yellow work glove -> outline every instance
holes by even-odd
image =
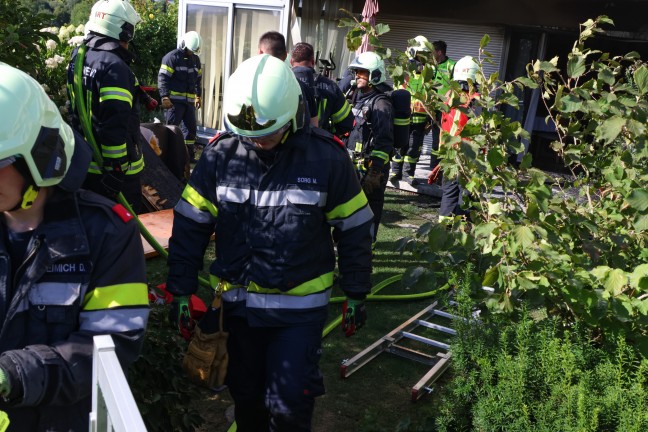
[[[164,96],[161,100],[161,105],[164,110],[169,109],[173,107],[173,104],[169,98],[169,97]]]
[[[370,169],[365,176],[362,182],[362,188],[366,195],[371,195],[381,189],[382,172],[378,170],[374,169]]]
[[[200,109],[202,105],[201,101],[201,97],[199,96],[198,95],[195,99],[195,103],[194,101],[195,107],[196,109]]]

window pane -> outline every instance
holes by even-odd
[[[280,22],[281,16],[279,10],[255,10],[251,9],[235,8],[233,42],[232,65],[232,72],[243,61],[258,53],[258,41],[260,36],[267,31],[280,31]]]
[[[220,120],[222,116],[222,102],[223,80],[226,44],[228,7],[209,6],[189,4],[187,8],[187,16],[186,31],[196,31],[201,35],[202,45],[199,56],[202,64],[203,107],[197,111],[197,125],[216,129],[220,128]]]

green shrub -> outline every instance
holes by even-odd
[[[442,431],[572,432],[637,431],[648,430],[648,391],[645,386],[648,379],[648,360],[642,359],[636,349],[626,344],[624,338],[617,338],[604,345],[594,345],[592,330],[580,325],[563,327],[558,319],[546,319],[537,323],[525,314],[517,325],[512,326],[495,317],[492,322],[480,324],[473,323],[458,327],[459,333],[453,347],[452,380],[446,389],[435,419],[435,430]]]
[[[201,393],[201,389],[190,383],[181,366],[183,357],[186,350],[186,343],[180,339],[176,332],[166,321],[167,307],[155,306],[151,311],[142,355],[130,368],[129,383],[148,431],[192,431],[205,421],[195,406],[196,395]]]

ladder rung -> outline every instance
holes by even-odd
[[[434,315],[440,316],[445,318],[454,319],[462,319],[461,317],[451,314],[450,313],[435,309],[433,311]]]
[[[439,356],[433,356],[410,348],[395,344],[389,347],[386,351],[392,354],[428,365],[433,365],[439,360]]]
[[[425,327],[443,332],[455,336],[457,333],[454,329],[425,321],[424,320],[420,320],[419,319],[418,324]]]
[[[409,332],[402,332],[402,336],[414,340],[446,350],[450,350],[450,345],[417,335]]]

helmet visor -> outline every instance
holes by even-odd
[[[239,113],[237,114],[228,114],[227,117],[230,124],[240,130],[253,132],[267,130],[276,124],[277,120],[275,119],[264,119],[257,116],[254,107],[255,106],[243,104]],[[253,133],[255,137],[264,136],[257,133]],[[271,133],[277,132],[275,128]]]
[[[1,169],[13,164],[16,160],[16,157],[13,156],[2,159],[0,159],[0,169]]]

